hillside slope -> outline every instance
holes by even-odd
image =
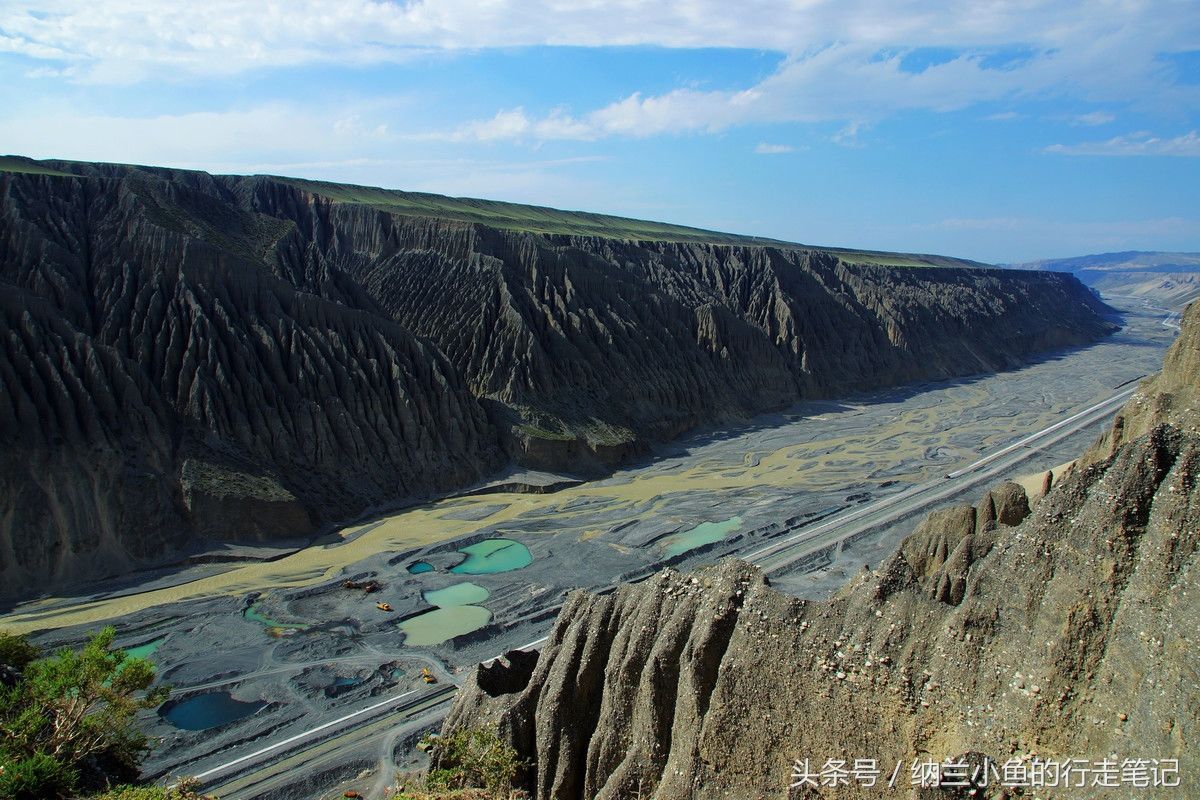
[[[322,297],[277,276],[262,259],[286,228],[279,222],[239,210],[208,175],[176,181],[0,175],[0,331],[0,575],[4,596],[145,566],[207,538],[253,542],[311,535],[322,522],[350,516],[378,503],[462,486],[502,463],[493,429],[479,404],[438,351],[378,312],[355,283],[337,273],[309,277],[326,285]]]
[[[11,159],[0,161],[0,266],[4,343],[0,351],[0,569],[4,597],[160,562],[204,540],[260,541],[304,535],[369,508],[467,485],[514,457],[527,464],[596,472],[694,425],[747,415],[809,397],[1006,368],[1033,352],[1088,342],[1111,330],[1100,305],[1070,276],[982,269],[947,259],[816,250],[633,220],[256,176],[217,176],[181,170]]]
[[[1200,271],[1172,273],[1148,272],[1108,272],[1092,276],[1081,276],[1082,280],[1106,297],[1129,297],[1142,299],[1172,310],[1180,310],[1200,296]]]
[[[733,559],[690,576],[671,571],[608,596],[571,595],[538,659],[519,657],[480,668],[459,696],[443,730],[492,723],[531,765],[526,783],[536,798],[622,798],[951,797],[959,794],[910,787],[912,762],[1042,760],[1178,759],[1178,788],[1126,785],[1112,796],[1180,797],[1200,794],[1200,667],[1195,620],[1200,612],[1197,554],[1200,544],[1200,405],[1200,305],[1193,305],[1158,377],[1140,387],[1106,437],[1032,511],[1021,487],[1010,483],[992,490],[977,504],[931,514],[878,571],[864,572],[829,602],[805,602],[774,591],[756,568]],[[794,759],[808,759],[815,773],[830,759],[877,759],[885,781],[899,762],[899,788],[816,785],[789,790]],[[1054,790],[1053,797],[1096,797],[1092,772],[1082,785]],[[974,796],[1005,797],[995,783]]]
[[[1071,272],[1075,273],[1088,271],[1103,272],[1186,272],[1200,270],[1200,253],[1156,251],[1122,251],[1055,259],[1047,259],[1011,265],[1013,268]]]
[[[1141,298],[1174,309],[1181,309],[1200,295],[1200,253],[1144,251],[1127,251],[1039,261],[1011,265],[1019,269],[1068,272],[1109,298],[1119,296]]]

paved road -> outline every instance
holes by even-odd
[[[1039,451],[1115,413],[1136,389],[1136,385],[1125,389],[1105,400],[992,453],[964,468],[947,474],[944,478],[911,487],[897,494],[814,526],[806,527],[789,537],[748,554],[745,558],[763,568],[768,574],[785,571],[819,553],[861,536],[873,529],[886,526],[915,515],[925,513],[932,507],[977,485],[990,482]]]
[[[340,758],[345,762],[348,752],[371,748],[384,766],[383,775],[392,776],[391,745],[397,739],[398,729],[416,731],[436,724],[446,712],[457,687],[447,682],[425,690],[413,690],[387,699],[203,771],[196,776],[206,788],[229,800],[247,800],[264,796],[297,780],[297,771],[310,775]],[[915,486],[873,503],[820,522],[797,526],[790,535],[740,556],[771,573],[793,570],[818,554],[904,518],[924,513],[934,506],[977,485],[993,480],[1039,451],[1111,415],[1136,391],[1136,384],[1122,389],[1104,400],[991,453],[964,468],[950,473],[940,479]],[[544,637],[518,649],[535,649],[545,641]],[[340,661],[379,657],[382,653],[336,660]],[[222,682],[192,688],[208,688],[226,683]]]
[[[188,686],[172,686],[172,691],[177,695],[185,695],[245,682],[249,680],[279,674],[298,673],[308,669],[329,666],[363,663],[380,665],[396,661],[418,661],[427,665],[441,682],[453,682],[456,678],[443,661],[431,655],[410,649],[399,652],[382,651],[367,645],[363,645],[368,652],[358,655],[342,656],[292,663],[277,667],[239,674],[214,681]]]
[[[378,752],[377,743],[381,741],[395,741],[399,736],[418,733],[436,724],[445,716],[456,689],[451,683],[405,693],[404,702],[396,703],[401,698],[391,698],[381,704],[387,706],[378,712],[375,705],[357,712],[363,716],[351,720],[350,715],[326,724],[326,729],[314,728],[308,741],[300,741],[295,737],[273,745],[271,751],[260,750],[211,769],[196,777],[223,800],[246,800],[267,796],[297,782],[298,777],[315,775],[328,770],[339,770],[355,763],[346,754],[353,752],[370,752],[370,762],[362,765],[374,767],[376,758],[383,756],[387,762],[391,762],[391,748],[384,754]]]

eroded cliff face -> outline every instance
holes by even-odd
[[[128,570],[179,552],[203,538],[249,542],[310,536],[319,525],[395,499],[454,488],[485,475],[502,458],[484,411],[437,349],[353,299],[358,287],[341,275],[324,276],[331,286],[344,286],[345,303],[300,290],[274,274],[264,257],[287,226],[238,209],[208,176],[188,174],[178,181],[132,177],[0,176],[0,271],[4,288],[0,295],[0,583],[4,597]]]
[[[161,562],[206,539],[257,541],[301,537],[370,508],[466,485],[513,457],[529,465],[595,473],[693,425],[748,415],[807,397],[1010,367],[1033,351],[1091,341],[1111,329],[1090,293],[1068,276],[966,268],[898,268],[846,263],[837,254],[800,248],[626,240],[525,232],[383,208],[280,179],[55,161],[0,174],[0,445],[0,599]]]
[[[492,723],[529,763],[527,786],[538,799],[876,797],[887,793],[857,784],[789,791],[793,760],[877,759],[886,772],[903,763],[897,796],[920,795],[908,785],[914,759],[1009,758],[1180,759],[1180,787],[1123,790],[1114,796],[1179,797],[1200,794],[1200,665],[1195,621],[1200,611],[1197,550],[1200,545],[1200,433],[1195,412],[1200,306],[1193,306],[1159,376],[1130,401],[1123,417],[1143,421],[1110,434],[1081,465],[1031,510],[1021,487],[1008,483],[989,492],[979,503],[930,515],[878,571],[862,573],[829,602],[805,602],[774,591],[756,568],[733,559],[687,576],[671,571],[608,596],[571,595],[539,657],[481,667],[461,693],[444,729]],[[1094,797],[1091,784],[1054,792],[1054,797]],[[995,783],[979,796],[1003,796]]]
[[[619,457],[646,439],[670,437],[698,424],[783,406],[798,399],[1013,367],[1031,352],[1087,342],[1108,331],[1096,299],[1070,276],[967,268],[903,269],[847,263],[833,253],[804,249],[533,234],[450,221],[389,214],[372,206],[341,203],[269,179],[244,179],[234,188],[249,208],[294,223],[299,234],[283,251],[289,277],[345,273],[361,285],[378,305],[408,329],[436,343],[479,397],[495,401],[513,424],[517,446],[542,459],[553,449],[575,447],[568,460],[577,463],[579,448],[616,448]]]

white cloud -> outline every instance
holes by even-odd
[[[1001,69],[988,59],[991,51],[967,48],[954,58],[916,72],[906,69],[904,61],[912,48],[881,50],[875,42],[846,42],[813,48],[787,56],[775,72],[748,88],[709,91],[681,88],[656,95],[634,93],[601,108],[573,116],[560,109],[546,119],[528,118],[512,139],[594,139],[611,136],[643,137],[668,133],[712,133],[751,123],[840,122],[847,126],[841,141],[850,143],[857,128],[904,111],[946,112],[985,102],[1049,98],[1150,105],[1174,109],[1200,106],[1200,86],[1172,84],[1165,76],[1157,57],[1161,43],[1128,29],[1082,32],[1047,38],[1046,46]],[[1104,111],[1077,116],[1075,123],[1100,125],[1114,118]],[[447,135],[469,139],[478,121]],[[1122,59],[1113,59],[1112,52],[1122,52]],[[993,118],[1014,118],[1006,113]]]
[[[14,152],[40,158],[64,158],[201,167],[214,161],[228,162],[232,154],[242,154],[244,159],[303,157],[318,151],[331,157],[361,153],[366,148],[383,146],[395,140],[384,124],[372,118],[373,109],[344,108],[315,111],[284,104],[269,104],[242,110],[134,117],[87,113],[59,106],[37,106],[0,120],[0,152]]]
[[[520,138],[529,132],[532,124],[522,108],[517,108],[512,110],[500,111],[491,119],[469,123],[458,131],[454,138],[487,141]]]
[[[859,147],[858,134],[863,127],[863,123],[856,121],[851,121],[839,131],[834,134],[831,140],[836,144],[846,147]]]
[[[1023,115],[1014,111],[1005,111],[991,114],[985,117],[985,120],[990,121],[1009,121],[1021,118]]]
[[[403,61],[424,53],[544,45],[592,46],[737,47],[772,50],[784,55],[778,70],[752,85],[716,90],[683,87],[657,94],[634,92],[600,107],[531,112],[522,107],[505,107],[445,131],[407,132],[406,138],[471,142],[574,140],[717,132],[748,124],[830,122],[842,127],[835,139],[852,145],[855,132],[893,114],[909,111],[948,111],[985,103],[1067,98],[1089,104],[1130,104],[1163,109],[1200,108],[1200,86],[1179,84],[1160,59],[1162,53],[1192,50],[1200,39],[1200,15],[1179,13],[1178,0],[1101,0],[1104,8],[1085,13],[1068,0],[990,0],[985,4],[946,0],[748,0],[733,7],[725,0],[628,0],[573,2],[562,0],[332,0],[164,2],[160,0],[7,0],[0,8],[0,52],[17,53],[46,66],[26,74],[75,81],[116,83],[232,74],[249,70],[316,64],[347,66]],[[915,72],[905,68],[905,58],[923,47],[948,47],[958,55]],[[1076,124],[1102,124],[1113,119],[1107,111],[1078,115]],[[991,119],[1016,118],[1008,111]]]
[[[1021,80],[1010,71],[984,70],[975,56],[965,56],[912,74],[901,69],[902,54],[880,59],[861,46],[839,45],[788,60],[772,75],[752,87],[740,90],[701,91],[681,88],[660,95],[646,96],[636,93],[579,117],[570,117],[560,111],[543,120],[528,119],[520,108],[499,114],[496,119],[472,122],[447,135],[449,139],[498,138],[506,132],[513,139],[592,139],[617,135],[642,137],[666,133],[717,132],[747,123],[849,121],[837,140],[851,144],[862,123],[905,109],[945,110],[959,108],[977,100],[994,99],[1013,92]],[[499,125],[497,121],[518,116],[521,124]]]
[[[255,68],[317,63],[360,64],[405,60],[423,51],[547,45],[590,46],[740,47],[801,55],[837,41],[874,49],[943,46],[982,49],[1022,42],[1036,50],[1103,50],[1115,67],[1138,62],[1143,44],[1161,52],[1194,49],[1200,30],[1200,18],[1172,0],[1109,0],[1086,12],[1068,0],[992,0],[985,4],[946,0],[751,0],[731,6],[726,0],[621,0],[614,2],[547,0],[415,0],[290,0],[286,3],[251,0],[206,0],[202,2],[151,0],[7,0],[0,12],[0,49],[34,58],[78,63],[85,79],[115,82],[162,77],[164,71],[218,76]],[[1112,50],[1113,43],[1133,44],[1132,48]]]
[[[1200,134],[1196,130],[1171,138],[1162,138],[1146,132],[1140,132],[1114,137],[1104,141],[1088,142],[1070,145],[1056,144],[1046,147],[1043,152],[1055,154],[1083,156],[1157,156],[1200,157]]]
[[[796,148],[794,146],[783,144],[777,144],[762,142],[757,145],[755,149],[755,153],[768,155],[777,154],[784,154],[794,152]]]
[[[616,211],[645,201],[636,194],[641,188],[607,184],[589,177],[588,167],[608,160],[604,155],[586,155],[558,158],[503,160],[435,157],[405,135],[393,133],[383,121],[388,109],[369,104],[321,110],[278,103],[239,110],[135,117],[91,114],[67,106],[44,104],[23,114],[0,118],[0,153],[18,153],[35,158],[59,158],[142,164],[240,174],[265,173],[450,194],[573,207],[585,196],[590,211],[605,206]]]
[[[1096,126],[1106,124],[1115,121],[1116,117],[1113,113],[1098,111],[1094,111],[1088,113],[1080,114],[1070,117],[1070,121],[1074,124],[1088,126]]]

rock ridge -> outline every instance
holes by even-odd
[[[943,797],[950,793],[908,788],[908,765],[915,759],[1089,759],[1179,759],[1180,786],[1137,788],[1136,797],[1187,797],[1200,791],[1196,772],[1200,718],[1200,669],[1194,620],[1200,609],[1196,551],[1200,550],[1200,437],[1195,402],[1200,305],[1190,307],[1160,375],[1145,383],[1088,458],[1031,508],[1021,486],[1004,483],[976,503],[930,514],[878,570],[862,572],[828,602],[803,601],[775,591],[756,567],[731,559],[687,575],[670,570],[605,596],[572,593],[539,656],[513,654],[467,680],[442,730],[488,723],[530,763],[524,786],[538,799],[877,797],[881,790],[856,784],[788,791],[794,760],[870,758],[887,767],[905,764],[898,796]],[[1055,797],[1094,797],[1093,786],[1056,790]],[[975,796],[1010,797],[994,784]]]

